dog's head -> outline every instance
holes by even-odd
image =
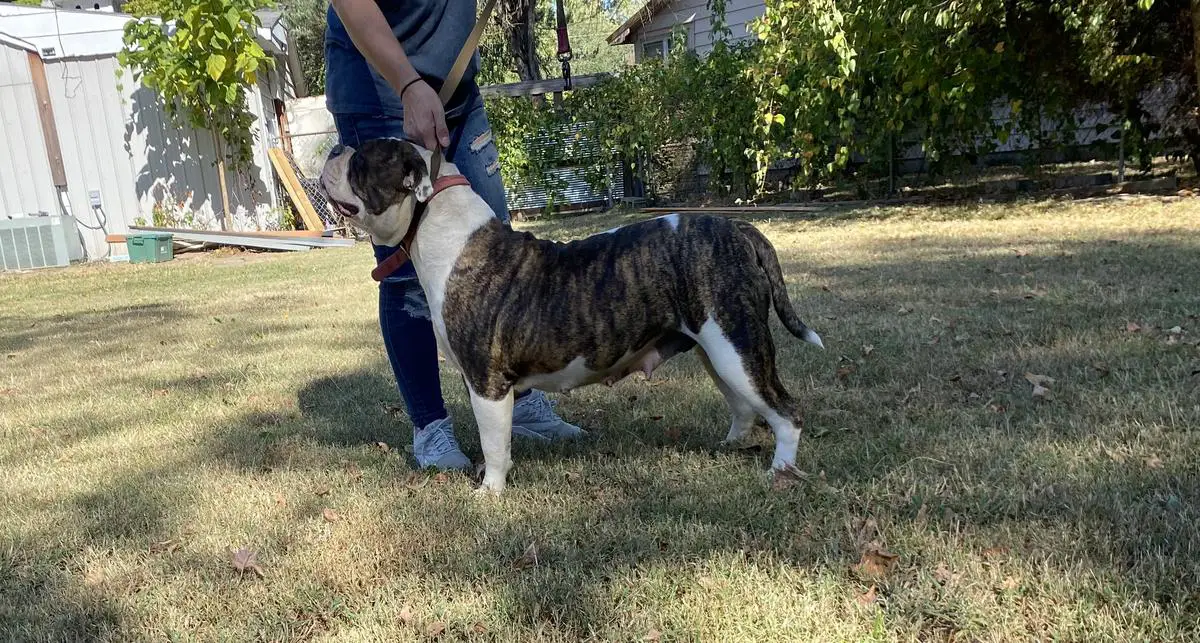
[[[333,209],[353,225],[370,234],[377,243],[396,246],[408,231],[415,202],[425,202],[432,194],[432,185],[427,168],[429,152],[401,139],[387,138],[366,141],[356,149],[339,145],[331,151],[321,173],[320,183]]]

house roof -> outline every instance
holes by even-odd
[[[12,36],[3,32],[0,32],[0,43],[31,52],[37,53],[36,47],[31,43],[22,39]]]
[[[648,0],[645,4],[607,37],[608,43],[613,46],[632,43],[637,31],[644,25],[648,23],[660,12],[671,4],[675,0]]]
[[[74,58],[88,56],[111,56],[122,50],[125,25],[134,18],[127,14],[100,11],[61,9],[0,3],[0,31],[30,46],[45,59]],[[286,21],[275,12],[259,12],[263,25],[256,30],[261,43],[270,53],[284,53],[286,49]]]

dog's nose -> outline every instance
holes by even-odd
[[[335,144],[329,153],[329,158],[334,158],[341,155],[346,149],[344,145],[340,144]]]

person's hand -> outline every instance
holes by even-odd
[[[432,150],[439,145],[444,149],[450,145],[449,135],[445,121],[444,108],[436,92],[424,80],[418,80],[405,88],[401,97],[404,110],[404,130],[411,139],[418,142],[427,149]]]

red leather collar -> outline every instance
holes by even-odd
[[[377,282],[381,282],[396,271],[411,259],[410,248],[422,216],[429,202],[441,192],[450,187],[459,186],[471,186],[465,175],[443,175],[433,181],[431,193],[424,203],[417,203],[414,209],[412,221],[406,234],[396,251],[372,270],[371,277]]]

